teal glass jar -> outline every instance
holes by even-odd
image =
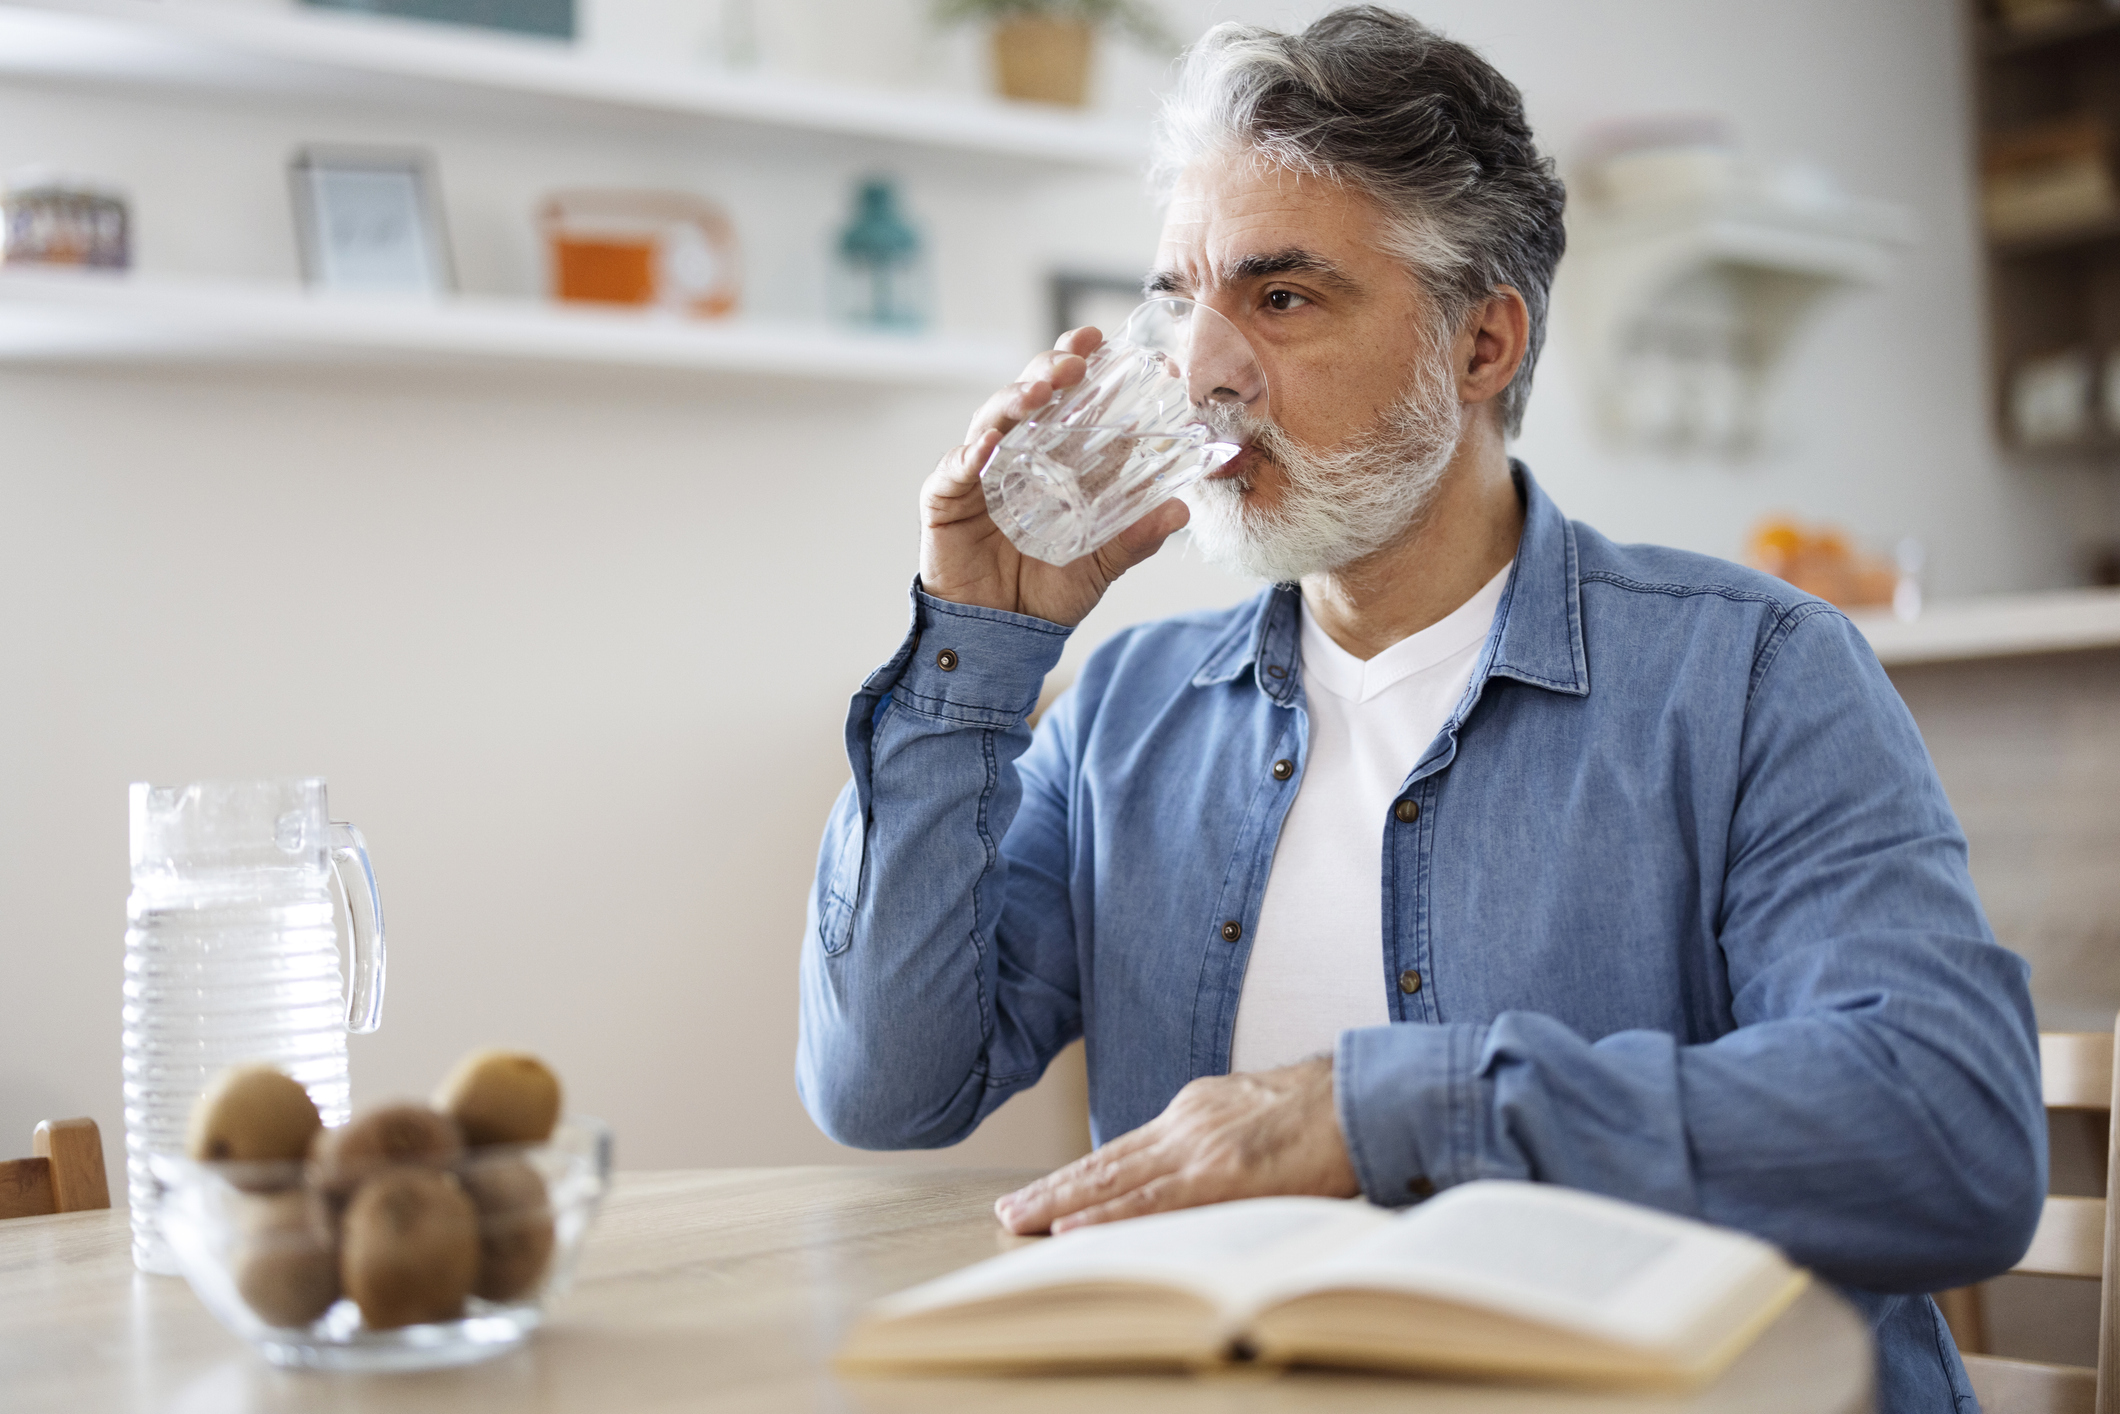
[[[856,326],[915,333],[927,327],[930,315],[930,292],[926,255],[920,234],[905,216],[894,183],[874,177],[859,184],[853,216],[836,243],[834,308],[839,319]]]

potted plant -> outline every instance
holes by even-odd
[[[1176,47],[1168,31],[1143,0],[936,0],[935,15],[944,25],[983,20],[992,21],[996,75],[1004,97],[1076,106],[1086,103],[1093,40],[1098,29],[1111,28],[1150,48]]]

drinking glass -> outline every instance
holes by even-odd
[[[1190,483],[1217,470],[1240,452],[1267,410],[1267,380],[1255,355],[1237,328],[1213,309],[1185,298],[1152,298],[1135,309],[1117,333],[1089,356],[1086,377],[1005,435],[981,473],[986,504],[996,524],[1022,553],[1056,565],[1065,564],[1102,546]]]

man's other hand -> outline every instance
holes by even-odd
[[[1019,553],[988,514],[979,474],[1005,434],[1085,376],[1088,357],[1103,341],[1096,328],[1081,328],[1062,335],[1055,349],[1033,358],[1021,381],[995,393],[973,418],[964,443],[946,456],[922,487],[921,579],[924,592],[948,601],[1030,615],[1069,627],[1079,624],[1119,575],[1156,552],[1168,536],[1184,525],[1190,512],[1182,500],[1164,502],[1100,549],[1058,568]]]
[[[1245,1197],[1296,1194],[1351,1198],[1360,1192],[1334,1109],[1331,1059],[1322,1056],[1290,1066],[1256,1073],[1196,1079],[1185,1086],[1159,1117],[1044,1178],[998,1200],[995,1211],[1004,1225],[1015,1233],[1061,1232],[1078,1226]]]

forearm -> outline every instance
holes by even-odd
[[[928,1147],[960,1140],[1006,1095],[1013,1076],[1043,1063],[1006,997],[998,941],[1009,872],[998,845],[1017,813],[1022,790],[1015,763],[1030,741],[1025,718],[1066,637],[1064,630],[1019,616],[946,605],[920,595],[915,629],[890,665],[869,680],[849,711],[848,745],[855,776],[835,806],[820,853],[803,953],[798,1086],[814,1118],[833,1137],[865,1148]]]
[[[1711,1043],[1684,1047],[1663,1032],[1624,1032],[1591,1043],[1547,1016],[1508,1012],[1489,1025],[1399,1026],[1346,1032],[1336,1058],[1336,1105],[1364,1191],[1379,1202],[1403,1203],[1427,1190],[1485,1176],[1559,1182],[1754,1231],[1833,1279],[1878,1290],[1928,1291],[1991,1275],[2011,1264],[2029,1239],[2045,1183],[2035,1044],[2020,963],[1997,947],[1969,943],[1928,945],[1956,949],[1965,984],[1940,1006],[1935,993],[1853,986],[1787,1017],[1742,1027]]]

